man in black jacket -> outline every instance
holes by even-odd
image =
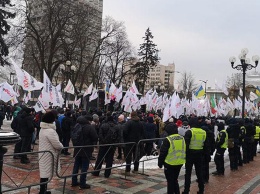
[[[20,128],[21,144],[21,153],[24,152],[30,152],[31,150],[32,136],[34,131],[35,131],[33,119],[32,114],[31,116],[32,109],[27,107],[25,107],[23,108],[23,112],[21,115],[21,119],[20,119],[18,124]],[[26,154],[22,154],[24,155],[21,155],[21,163],[25,164],[30,163],[30,162]]]
[[[89,167],[89,163],[92,152],[92,148],[90,147],[77,147],[79,148],[74,148],[74,153],[73,155],[75,160],[73,170],[73,174],[77,174],[79,170],[80,167],[81,169],[81,173],[85,173],[80,175],[80,182],[78,183],[77,179],[77,175],[73,175],[72,178],[72,187],[80,185],[80,189],[89,189],[90,185],[86,183],[86,174]],[[93,145],[97,142],[98,138],[98,136],[95,129],[94,128],[87,119],[87,118],[83,116],[79,116],[76,122],[82,126],[82,145],[79,146],[86,146]]]
[[[73,116],[71,111],[67,112],[63,120],[62,121],[61,126],[63,139],[63,143],[62,141],[64,147],[69,147],[69,144],[71,136],[71,129],[74,127],[75,123],[72,116]],[[66,155],[70,155],[69,151],[68,153],[68,148],[64,148],[63,150],[63,154]]]
[[[94,169],[95,169],[95,172],[92,173],[93,176],[99,176],[100,170],[102,166],[104,159],[106,162],[106,169],[104,173],[105,178],[109,178],[109,177],[111,173],[111,168],[113,164],[113,159],[115,151],[115,148],[116,147],[107,145],[108,146],[100,146],[97,158]],[[116,128],[116,125],[110,112],[108,112],[105,120],[101,125],[99,131],[99,144],[101,145],[108,144],[112,144],[117,142],[111,142],[109,141],[110,137],[107,136],[111,135],[109,133],[110,128],[114,128],[114,129],[118,135],[116,136],[119,136],[119,132]]]
[[[125,142],[133,142],[138,143],[144,136],[144,129],[143,125],[140,121],[140,119],[137,115],[137,112],[133,111],[131,114],[131,119],[126,122],[124,132],[124,138]],[[140,153],[136,153],[138,149],[137,148],[135,145],[134,148],[132,144],[126,144],[125,151],[126,160],[126,164],[125,175],[130,176],[132,157],[134,161],[134,168],[133,173],[137,173],[139,168],[139,158]]]

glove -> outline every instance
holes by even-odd
[[[162,168],[163,165],[160,163],[158,163],[158,167],[161,168]]]

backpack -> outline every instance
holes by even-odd
[[[71,131],[71,138],[73,146],[80,146],[84,145],[83,136],[82,125],[78,123],[73,127],[73,129]]]
[[[118,131],[116,125],[109,125],[109,129],[107,133],[105,139],[104,137],[104,141],[107,145],[108,144],[118,143],[119,141],[119,136]]]

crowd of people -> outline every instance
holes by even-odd
[[[114,156],[117,150],[117,159],[125,159],[126,164],[124,175],[129,176],[131,172],[131,164],[134,162],[132,173],[138,173],[139,167],[139,159],[145,155],[152,155],[154,149],[159,150],[158,166],[160,168],[164,167],[164,171],[167,182],[167,193],[180,193],[178,178],[182,166],[185,165],[185,173],[184,194],[189,193],[190,189],[192,169],[194,164],[198,185],[198,193],[204,193],[204,186],[209,180],[209,164],[213,155],[216,166],[216,171],[211,174],[217,176],[223,176],[225,172],[224,157],[225,150],[228,150],[230,162],[230,168],[233,172],[245,164],[252,161],[257,152],[257,147],[259,140],[260,129],[258,120],[245,119],[222,117],[217,118],[213,117],[198,117],[194,115],[187,116],[183,115],[179,118],[171,118],[167,121],[163,123],[161,113],[143,113],[134,111],[128,115],[122,112],[106,112],[98,111],[90,112],[80,109],[76,110],[59,108],[36,113],[34,109],[25,106],[21,107],[13,107],[11,128],[21,136],[21,141],[15,145],[14,152],[14,159],[20,159],[21,163],[26,164],[31,162],[24,152],[30,152],[36,143],[36,139],[39,139],[39,151],[49,150],[55,155],[54,159],[57,160],[57,155],[60,151],[65,156],[70,155],[69,149],[71,141],[77,137],[73,131],[79,132],[77,143],[72,142],[74,147],[73,158],[74,156],[74,163],[71,187],[77,186],[81,189],[89,189],[91,186],[87,183],[86,176],[89,166],[91,160],[95,160],[95,166],[91,176],[100,176],[102,165],[105,161],[106,167],[104,174],[104,178],[109,178],[114,160]],[[41,180],[40,194],[45,193],[51,193],[47,189],[47,183],[50,176],[50,167],[46,164],[49,164],[51,159],[49,155],[39,154],[40,161],[39,165]],[[96,151],[98,152],[96,157],[93,155],[94,145],[99,145]],[[139,140],[149,139],[142,144],[137,144]],[[80,169],[79,182],[77,175]],[[116,144],[116,146],[111,146],[111,144]],[[134,142],[134,145],[128,142]],[[137,145],[142,147],[136,148]]]

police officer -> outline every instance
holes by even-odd
[[[191,127],[191,130],[187,131],[184,136],[187,148],[186,151],[186,159],[185,170],[186,168],[185,177],[185,181],[183,194],[188,194],[190,190],[191,178],[192,169],[193,165],[195,166],[196,176],[197,174],[198,185],[199,189],[198,194],[200,194],[204,193],[204,184],[202,170],[202,164],[201,166],[203,159],[205,150],[208,146],[206,132],[199,127],[198,117],[194,117],[190,119],[189,123]]]
[[[173,125],[167,125],[165,130],[167,131],[168,135],[164,140],[162,145],[160,149],[160,154],[158,160],[158,164],[159,168],[163,168],[161,167],[164,166],[164,171],[167,182],[167,193],[170,194],[178,194],[180,193],[178,181],[179,174],[182,166],[185,162],[186,152],[186,144],[184,138],[178,134],[178,128],[175,124]]]
[[[216,153],[214,159],[216,166],[216,171],[211,174],[215,175],[224,175],[225,168],[224,167],[224,153],[227,148],[228,144],[228,134],[226,130],[225,131],[225,127],[224,123],[220,123],[216,126],[218,126],[218,129],[219,133],[216,142]]]
[[[260,127],[258,119],[256,122],[255,120],[256,132],[254,136],[254,143],[253,152],[254,156],[256,156],[257,148],[258,143],[259,145],[260,135]]]

